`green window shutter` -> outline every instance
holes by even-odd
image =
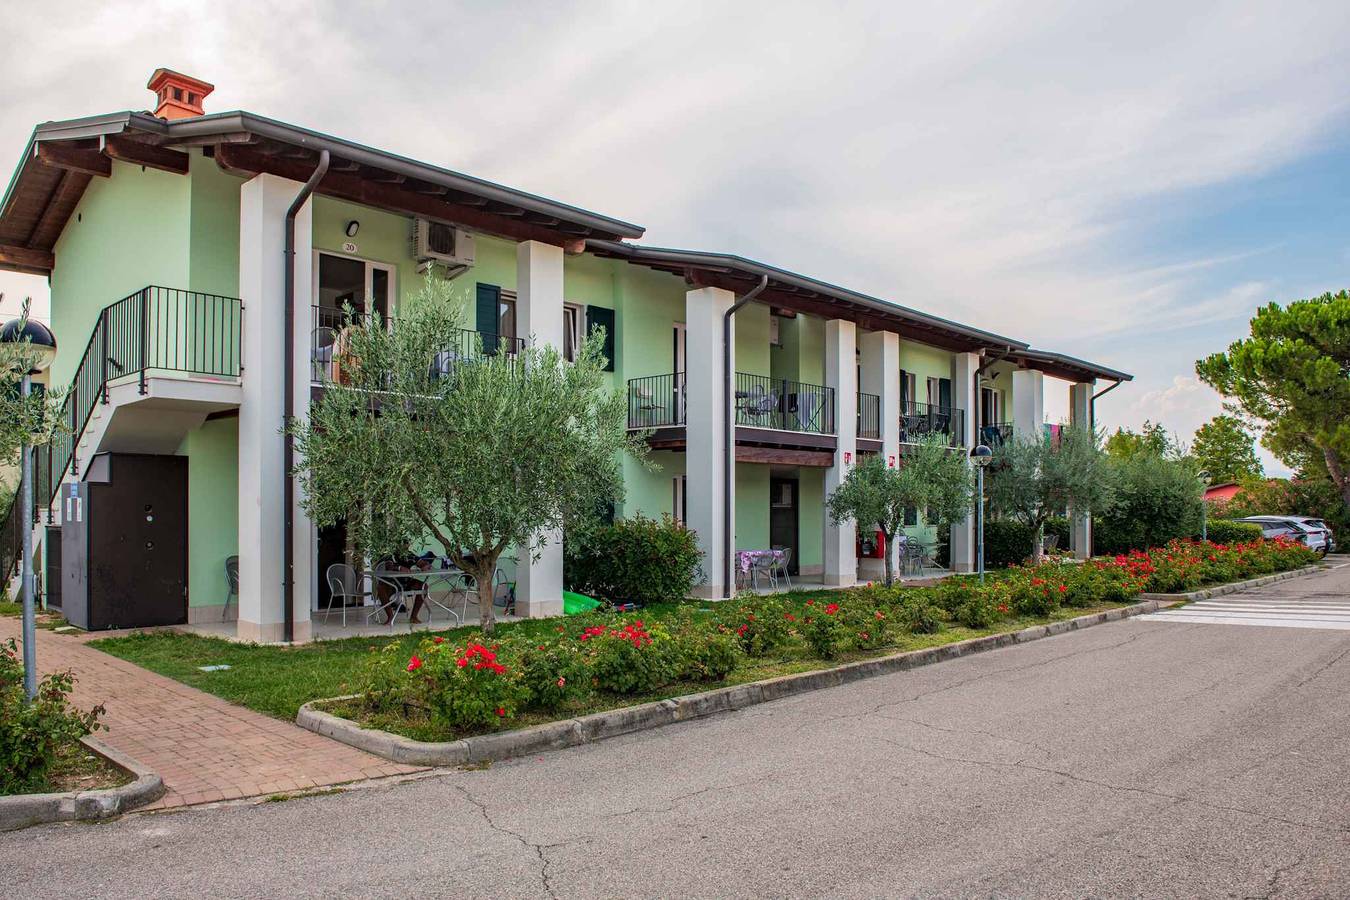
[[[605,329],[604,346],[604,353],[606,360],[604,371],[615,372],[615,310],[594,306],[587,306],[586,312],[588,336],[597,326]]]
[[[476,329],[480,334],[485,352],[495,355],[498,345],[500,286],[478,283],[476,299]]]
[[[908,374],[906,370],[900,369],[900,401],[902,414],[904,414],[910,400],[908,392]]]
[[[939,406],[945,409],[952,407],[952,383],[951,379],[945,378],[939,378]]]

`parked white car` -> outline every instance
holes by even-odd
[[[1308,517],[1276,516],[1251,516],[1235,520],[1259,525],[1262,529],[1264,537],[1269,539],[1281,536],[1300,541],[1320,555],[1325,556],[1331,548],[1330,532],[1324,524],[1319,528],[1303,522]]]

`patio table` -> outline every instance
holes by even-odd
[[[774,567],[781,565],[786,561],[785,551],[772,549],[764,550],[739,550],[735,553],[737,577],[738,582],[742,576],[749,579],[757,562],[764,560],[772,560]]]

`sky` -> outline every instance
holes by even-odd
[[[1194,375],[1194,362],[1243,336],[1255,307],[1347,288],[1350,164],[1350,69],[1344,65],[1350,8],[1342,2],[895,2],[826,4],[787,2],[318,3],[43,2],[0,1],[8,27],[5,82],[0,91],[0,171],[11,172],[35,123],[151,105],[145,83],[154,67],[167,66],[215,83],[207,111],[244,109],[367,143],[645,225],[647,244],[734,252],[1135,374],[1136,378],[1098,401],[1098,423],[1110,428],[1160,421],[1185,442],[1222,404]],[[6,308],[30,293],[39,312],[46,298],[43,280],[0,273]],[[1067,384],[1047,380],[1047,419],[1067,417]],[[1285,469],[1263,453],[1269,472]]]

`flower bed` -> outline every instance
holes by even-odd
[[[705,689],[711,683],[736,683],[830,666],[837,659],[858,659],[1017,629],[1130,602],[1142,592],[1172,592],[1298,568],[1315,560],[1306,547],[1286,541],[1259,541],[1225,546],[1176,540],[1163,549],[1071,565],[1050,562],[1034,568],[1013,568],[981,583],[972,577],[949,578],[933,588],[866,586],[843,591],[740,597],[717,605],[684,604],[669,614],[616,617],[600,613],[561,620],[549,636],[506,634],[495,642],[476,634],[456,641],[430,636],[409,656],[404,644],[394,643],[370,655],[358,683],[358,698],[334,706],[331,711],[366,725],[424,740],[445,740],[555,720]]]

